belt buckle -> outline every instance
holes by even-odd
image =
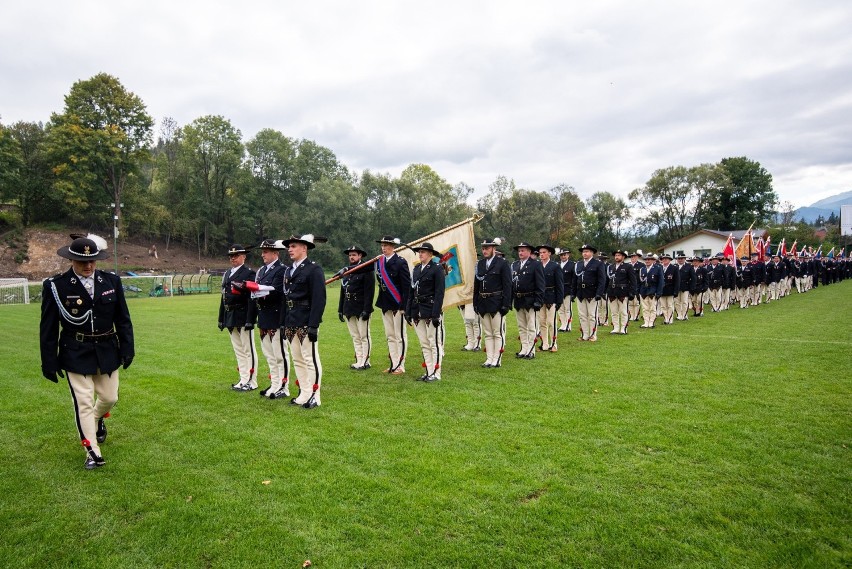
[[[85,336],[83,333],[79,332],[75,333],[75,339],[76,341],[81,343],[84,342],[85,338]]]
[[[286,303],[288,308],[293,308],[294,305],[292,300],[287,300]]]

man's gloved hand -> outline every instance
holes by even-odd
[[[348,269],[345,267],[343,268],[342,268],[333,276],[339,277],[343,275]]]
[[[254,329],[254,324],[251,324],[247,323],[244,327],[245,331],[249,331]]]
[[[659,300],[661,297],[661,295],[660,294],[656,294],[655,297],[655,299]]]
[[[441,324],[441,318],[439,317],[437,318],[433,318],[431,319],[432,323],[435,328],[440,328]]]
[[[42,374],[45,378],[54,383],[58,383],[58,377],[65,378],[64,373],[60,370],[52,371],[42,367]]]
[[[361,313],[359,316],[359,317],[362,321],[366,321],[369,320],[370,316],[370,314],[366,312],[361,312]]]
[[[635,299],[635,295],[629,295],[628,298],[629,301],[633,301]]]
[[[533,305],[533,310],[535,311],[539,311],[542,307],[542,305],[540,303],[536,302]]]
[[[218,328],[221,332],[224,328],[224,326],[223,322],[219,322],[218,324]]]
[[[507,307],[502,307],[499,311],[500,315],[504,317],[507,315],[510,309]]]
[[[308,339],[312,342],[317,342],[318,338],[318,328],[314,327],[308,327],[307,330],[307,335]]]
[[[601,300],[601,296],[596,294],[595,299],[596,302]]]
[[[342,312],[338,312],[338,317],[340,322],[345,322],[345,318]]]
[[[134,359],[133,356],[129,356],[131,357],[126,357],[122,358],[122,366],[125,370],[129,368],[132,363],[133,359]]]

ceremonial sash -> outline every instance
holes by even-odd
[[[396,303],[401,305],[401,294],[395,286],[389,276],[386,269],[386,258],[382,255],[379,260],[379,269],[380,275],[388,290]]]

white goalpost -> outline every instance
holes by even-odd
[[[27,278],[0,278],[0,305],[30,304],[29,285]]]

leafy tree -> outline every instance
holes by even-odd
[[[49,151],[57,177],[56,186],[77,216],[90,219],[94,216],[99,217],[100,209],[88,207],[111,202],[115,204],[114,215],[118,216],[123,193],[129,176],[138,172],[142,163],[148,159],[153,122],[140,98],[125,88],[118,79],[104,72],[89,79],[75,82],[65,100],[65,107],[62,114],[52,114],[49,129]]]
[[[494,211],[493,218],[493,223],[498,232],[497,234],[506,238],[508,242],[504,250],[509,254],[509,248],[523,241],[527,241],[536,246],[549,241],[551,230],[552,213],[556,205],[553,197],[547,192],[539,192],[520,189],[515,189],[510,195],[500,200]]]
[[[726,171],[717,165],[703,164],[690,168],[679,166],[656,170],[643,188],[634,189],[629,195],[629,200],[644,213],[637,220],[640,227],[647,232],[655,233],[661,243],[677,240],[704,227],[708,216],[708,198],[719,193],[730,184]]]
[[[236,194],[235,183],[241,168],[244,150],[240,131],[222,116],[207,115],[196,119],[181,130],[181,149],[186,161],[188,173],[188,194],[185,200],[186,210],[197,212],[194,224],[199,248],[202,253],[207,254],[234,235],[234,227],[230,216],[232,202]]]
[[[757,162],[744,157],[734,157],[722,159],[719,165],[726,173],[731,182],[715,189],[708,197],[708,226],[724,231],[748,228],[754,222],[756,226],[769,222],[778,201],[778,195],[773,191],[771,174]]]
[[[630,216],[630,212],[626,202],[622,199],[608,192],[597,192],[588,199],[586,204],[588,209],[586,227],[586,234],[589,240],[597,244],[600,250],[611,250],[620,246],[620,232],[621,226]]]
[[[18,193],[18,187],[21,182],[22,172],[24,166],[20,146],[18,142],[13,135],[10,128],[0,124],[0,199],[17,201]]]
[[[548,191],[555,203],[551,222],[550,243],[565,248],[571,248],[581,240],[584,232],[584,219],[587,214],[586,207],[574,188],[565,184],[559,184]]]
[[[484,218],[477,226],[484,234],[487,238],[500,237],[505,237],[501,228],[497,226],[494,218],[497,208],[501,201],[507,199],[516,190],[515,181],[504,176],[500,175],[489,185],[488,192],[477,200],[476,206],[477,210]]]
[[[52,170],[46,152],[46,143],[47,137],[44,127],[41,123],[21,122],[16,123],[8,128],[8,133],[15,142],[20,152],[21,163],[14,192],[14,198],[20,208],[22,223],[26,225],[35,222],[62,219],[66,214],[66,208],[59,195],[52,190],[53,177]]]

